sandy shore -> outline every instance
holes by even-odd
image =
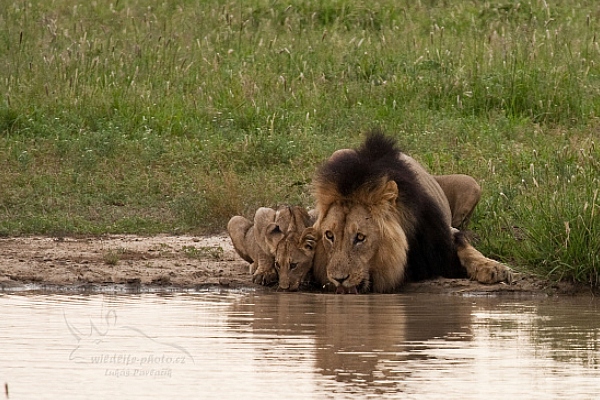
[[[150,237],[127,235],[81,238],[24,237],[0,239],[0,291],[20,291],[33,288],[54,291],[77,290],[98,291],[136,291],[143,290],[166,291],[200,290],[208,288],[245,288],[255,290],[275,290],[253,284],[247,263],[237,256],[228,237],[224,234],[210,237],[178,236],[163,235]],[[534,295],[579,294],[593,294],[586,286],[566,283],[555,284],[535,277],[522,275],[517,281],[511,284],[484,285],[467,280],[453,279],[438,279],[425,282],[408,284],[401,291],[409,293],[439,293],[480,295],[503,294]]]

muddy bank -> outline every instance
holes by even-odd
[[[224,234],[210,237],[178,236],[162,236],[144,237],[129,235],[83,238],[21,237],[0,239],[0,291],[26,290],[71,291],[114,291],[118,292],[203,290],[209,288],[229,288],[259,290],[275,290],[253,284],[247,263],[237,256],[228,237]],[[589,287],[567,283],[554,283],[531,276],[522,275],[512,284],[483,285],[472,281],[456,279],[438,279],[425,282],[408,284],[402,291],[409,293],[441,293],[471,295],[502,294],[537,295],[554,295],[593,294]]]

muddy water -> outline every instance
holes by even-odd
[[[9,399],[139,399],[146,398],[253,399],[394,398],[527,399],[594,399],[600,391],[600,322],[598,302],[592,299],[525,299],[466,297],[439,295],[375,295],[341,296],[296,293],[208,292],[183,294],[89,295],[0,294],[0,399],[6,398],[5,382]]]

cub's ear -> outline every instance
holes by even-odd
[[[319,237],[318,233],[316,229],[312,227],[307,227],[309,228],[305,228],[300,239],[300,244],[302,248],[309,251],[313,251],[316,247],[317,241]]]
[[[255,213],[254,220],[254,224],[264,221],[274,221],[276,216],[276,212],[274,209],[266,207],[259,207]]]
[[[386,202],[395,203],[398,196],[398,187],[395,181],[391,180],[389,180],[383,185],[381,193],[381,198],[382,202]]]
[[[312,209],[308,211],[308,214],[310,218],[310,223],[313,224],[317,221],[319,214],[317,210],[316,209]]]
[[[274,253],[278,243],[283,239],[284,235],[279,226],[274,223],[270,223],[267,227],[265,233],[265,239],[267,244]]]

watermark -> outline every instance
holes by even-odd
[[[116,310],[103,311],[100,319],[95,321],[91,318],[82,326],[76,326],[63,314],[66,326],[75,342],[73,349],[69,352],[69,360],[77,363],[86,364],[98,369],[104,376],[118,378],[170,379],[176,371],[186,365],[194,364],[194,359],[188,350],[177,344],[149,335],[143,330],[138,327],[119,324]]]
[[[120,369],[105,369],[105,376],[111,376],[117,378],[134,378],[138,377],[149,378],[171,378],[172,374],[172,369],[153,369],[131,368],[124,368]]]

